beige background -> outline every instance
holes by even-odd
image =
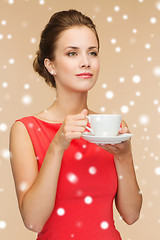
[[[101,43],[100,55],[101,63],[101,69],[98,82],[89,95],[89,106],[96,111],[107,113],[121,113],[123,117],[128,124],[133,136],[132,141],[136,172],[140,187],[143,193],[144,202],[140,218],[134,225],[128,226],[121,220],[116,210],[115,215],[116,225],[121,233],[123,240],[160,240],[160,234],[160,124],[160,1],[150,0],[80,0],[82,1],[70,0],[65,1],[45,0],[0,0],[0,113],[0,240],[32,240],[36,239],[36,234],[29,231],[23,225],[18,209],[17,202],[9,160],[8,143],[8,139],[10,128],[15,119],[38,112],[48,107],[53,101],[55,94],[54,90],[49,88],[32,70],[32,61],[38,46],[41,30],[55,11],[63,10],[71,8],[75,8],[90,16],[96,23]]]

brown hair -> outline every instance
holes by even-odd
[[[47,69],[45,68],[44,63],[45,58],[47,58],[53,61],[55,57],[54,54],[56,47],[56,43],[59,36],[61,32],[68,29],[73,26],[82,26],[84,25],[90,28],[95,33],[98,43],[98,49],[99,47],[99,40],[97,32],[94,24],[90,18],[84,15],[80,12],[79,11],[70,9],[71,10],[65,11],[61,11],[54,14],[52,16],[42,32],[40,41],[39,45],[39,49],[35,58],[33,62],[33,67],[36,72],[45,79],[46,83],[53,87],[57,88],[56,87],[54,76],[49,73]]]

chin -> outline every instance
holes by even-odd
[[[82,85],[80,90],[83,91],[87,91],[91,90],[94,86],[96,82],[89,82],[91,83],[83,84]]]

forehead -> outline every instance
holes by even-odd
[[[93,45],[98,47],[98,42],[95,34],[93,30],[86,26],[75,26],[63,31],[59,36],[58,40],[57,41],[57,47],[64,47],[64,48],[68,46],[79,46],[77,47],[83,46],[90,47],[88,46],[93,46]]]

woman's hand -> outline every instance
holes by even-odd
[[[131,141],[130,139],[128,140],[118,144],[99,144],[99,146],[100,146],[107,151],[113,154],[115,158],[116,158],[120,160],[124,158],[124,156],[130,155],[131,153]],[[123,120],[122,125],[123,126],[119,129],[118,133],[121,134],[126,133],[130,133],[129,129],[128,129],[127,125]]]
[[[81,136],[83,132],[84,132],[88,122],[87,116],[88,112],[85,108],[80,114],[72,115],[68,115],[65,119],[56,135],[55,134],[54,143],[58,145],[64,150],[68,148],[70,144],[70,142],[74,139],[79,139]]]

